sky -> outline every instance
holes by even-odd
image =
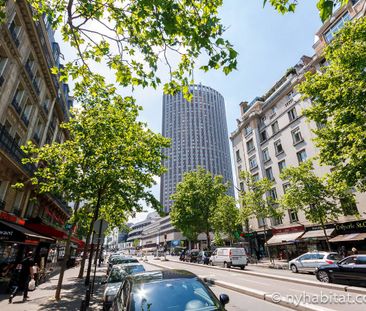
[[[241,101],[250,101],[257,96],[261,96],[274,85],[288,69],[297,63],[302,55],[313,56],[313,46],[315,33],[321,25],[315,0],[301,0],[295,13],[282,15],[276,11],[268,4],[263,8],[263,0],[224,0],[224,4],[220,11],[219,15],[227,29],[224,37],[230,41],[239,54],[237,71],[225,76],[221,71],[211,71],[205,73],[197,69],[194,73],[195,82],[212,87],[221,93],[225,99],[228,130],[229,134],[236,129],[236,119],[240,117],[239,105]],[[136,90],[133,94],[137,101],[143,108],[140,117],[154,131],[161,132],[162,108],[162,87],[156,90],[149,88]],[[73,55],[70,50],[56,35],[57,41],[60,42],[61,48],[66,60]],[[104,75],[112,79],[113,73],[102,66],[98,70]],[[151,190],[156,197],[160,198],[160,191],[159,178],[157,184]],[[132,222],[136,222],[145,219],[146,213],[138,213]],[[163,81],[168,81],[168,75],[163,72]],[[127,91],[121,90],[122,94]]]

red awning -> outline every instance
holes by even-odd
[[[74,243],[78,244],[79,248],[83,248],[85,244],[85,242],[75,237],[71,237],[71,241],[76,242]]]
[[[61,230],[55,228],[44,224],[30,223],[26,223],[25,226],[26,227],[34,231],[44,235],[53,237],[57,239],[61,239],[62,240],[67,239],[67,234]]]

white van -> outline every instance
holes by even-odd
[[[209,264],[214,265],[221,266],[229,268],[232,266],[236,267],[240,267],[243,270],[247,264],[248,263],[248,259],[244,248],[235,248],[227,247],[229,248],[224,247],[226,248],[217,248],[212,254],[210,258]]]

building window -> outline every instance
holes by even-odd
[[[295,128],[291,133],[292,133],[293,143],[295,145],[303,141],[303,140],[299,127]]]
[[[0,87],[4,84],[5,80],[4,75],[5,69],[7,65],[8,61],[8,59],[5,52],[0,45]]]
[[[276,140],[278,141],[274,142],[275,151],[276,155],[278,155],[284,152],[282,145],[280,140]]]
[[[267,134],[265,129],[264,131],[260,132],[260,142],[263,142],[267,140]]]
[[[264,227],[266,224],[265,218],[259,218],[257,219],[258,221],[258,226],[260,227]]]
[[[349,21],[351,19],[349,13],[350,12],[347,12],[334,24],[333,25],[324,35],[326,42],[329,43],[331,42],[338,31],[344,26],[345,22]]]
[[[23,196],[24,192],[18,191],[16,193],[15,199],[13,205],[13,213],[18,216],[20,216],[21,212],[21,203]]]
[[[238,176],[240,176],[240,172],[242,171],[242,167],[240,164],[237,169],[238,171]]]
[[[241,191],[244,191],[244,182],[240,182],[239,186]]]
[[[252,128],[249,126],[248,126],[244,128],[245,136],[246,136],[252,133]]]
[[[278,196],[277,197],[277,192],[275,188],[272,188],[270,191],[269,189],[268,196],[274,200],[277,200]]]
[[[279,132],[279,128],[278,121],[276,121],[270,126],[272,127],[272,131],[273,135]]]
[[[270,156],[269,153],[268,148],[264,148],[266,149],[262,150],[263,157],[263,161],[266,162],[270,160]]]
[[[298,222],[299,221],[298,214],[295,210],[288,210],[289,218],[291,223],[296,222]]]
[[[247,145],[247,151],[249,152],[253,150],[254,148],[254,146],[253,139],[251,139],[246,143]]]
[[[284,185],[283,183],[283,193],[285,194],[290,185],[289,183],[285,183]]]
[[[316,122],[317,129],[319,130],[325,127],[326,125],[325,124],[320,122]]]
[[[299,164],[305,161],[306,161],[307,157],[307,155],[305,149],[302,150],[298,152],[297,151],[297,156]]]
[[[256,182],[259,181],[259,174],[257,173],[253,175],[251,176],[253,176],[253,180]]]
[[[283,161],[278,162],[278,165],[280,173],[282,173],[283,170],[286,166],[285,160],[281,160]]]
[[[19,20],[17,16],[16,14],[13,19],[9,26],[9,30],[12,38],[16,46],[19,47],[20,43],[19,38],[21,30],[21,25]]]
[[[269,180],[273,181],[274,179],[273,172],[271,167],[270,167],[265,170],[266,176]]]
[[[255,155],[250,158],[249,159],[249,165],[250,169],[252,169],[257,168],[258,164],[257,166],[256,156]]]
[[[240,152],[240,150],[236,150],[236,161],[239,162],[241,161]]]
[[[271,220],[271,225],[274,226],[281,225],[282,223],[282,218],[280,217],[272,217]]]
[[[291,109],[288,111],[288,112],[289,121],[291,122],[295,120],[297,117],[297,115],[295,107]]]

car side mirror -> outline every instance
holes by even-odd
[[[222,305],[225,305],[229,303],[229,296],[225,294],[220,294],[219,299]]]

